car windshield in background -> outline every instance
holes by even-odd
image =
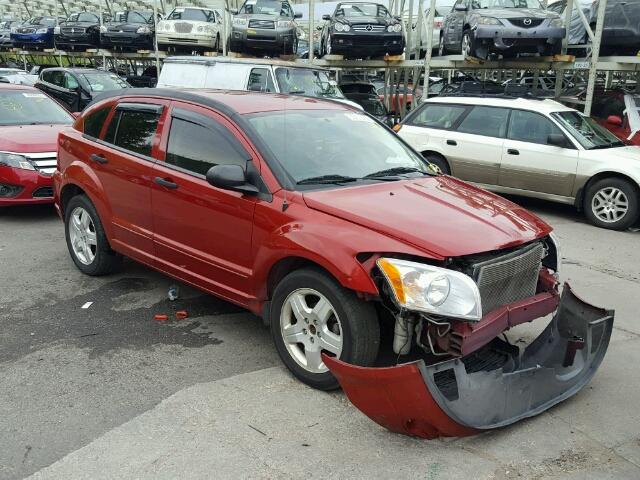
[[[610,148],[626,145],[616,137],[616,136],[600,125],[594,120],[579,113],[574,111],[553,112],[553,116],[560,121],[561,125],[565,127],[578,142],[586,149]]]
[[[89,85],[91,90],[95,92],[111,91],[129,87],[129,84],[115,74],[99,73],[84,73],[80,75],[86,80]]]
[[[0,93],[0,126],[45,124],[71,124],[74,118],[59,105],[44,94],[36,91],[5,91]]]
[[[540,9],[542,8],[538,0],[472,0],[472,7],[475,9],[488,9],[511,8]]]
[[[239,11],[240,14],[252,14],[275,15],[286,15],[286,12],[281,1],[267,0],[247,0],[243,5]]]
[[[176,8],[171,12],[167,18],[167,20],[182,20],[193,21],[210,22],[214,22],[215,19],[213,11],[207,11],[199,9],[187,8]]]
[[[149,23],[151,19],[151,15],[145,16],[139,12],[133,11],[127,11],[125,12],[117,12],[115,16],[115,20],[113,20],[117,23],[122,23],[126,22],[131,23]]]
[[[336,17],[354,18],[361,17],[386,17],[390,16],[388,10],[383,6],[372,3],[356,3],[352,4],[341,4],[340,8],[336,12]]]
[[[338,98],[345,98],[340,89],[331,83],[327,72],[319,70],[312,70],[300,68],[290,68],[280,67],[276,69],[276,77],[281,93],[303,95],[313,97]]]
[[[394,133],[363,113],[340,110],[290,110],[247,115],[249,121],[294,182],[299,185],[314,185],[360,181],[380,181],[378,179],[397,179],[399,175],[423,175],[429,173],[426,163],[397,137]],[[311,137],[308,132],[314,132]]]
[[[366,112],[374,116],[378,117],[386,115],[386,112],[383,104],[377,99],[366,100],[362,101],[361,105]]]
[[[51,17],[34,17],[30,19],[24,24],[29,25],[38,25],[51,26],[51,27],[56,25],[56,19]]]
[[[99,23],[99,17],[91,13],[79,13],[73,14],[68,17],[67,22],[84,22]]]

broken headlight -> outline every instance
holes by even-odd
[[[464,273],[425,264],[390,258],[380,258],[377,262],[378,267],[382,271],[394,295],[395,300],[400,307],[412,310],[443,316],[474,321],[480,320],[482,316],[482,310],[480,293],[474,280]]]
[[[7,166],[9,167],[27,170],[36,170],[34,166],[27,158],[22,155],[12,153],[4,152],[0,152],[0,166]]]

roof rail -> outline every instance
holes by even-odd
[[[553,92],[549,92],[539,89],[532,89],[524,85],[517,84],[511,85],[512,84],[503,85],[492,82],[470,81],[466,81],[456,84],[452,84],[452,90],[448,91],[446,86],[438,96],[477,97],[514,99],[519,98],[535,100],[543,100],[553,98]]]

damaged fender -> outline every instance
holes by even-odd
[[[338,380],[350,401],[368,417],[391,431],[427,438],[471,435],[489,429],[506,426],[525,418],[537,415],[575,394],[590,381],[605,355],[613,328],[614,312],[590,305],[576,296],[569,286],[565,284],[558,310],[545,330],[534,341],[521,351],[518,347],[508,345],[502,352],[507,360],[497,367],[468,368],[464,361],[481,352],[428,365],[422,360],[396,366],[380,368],[368,368],[351,365],[324,355],[324,362]]]

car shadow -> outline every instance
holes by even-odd
[[[39,220],[49,220],[57,216],[56,210],[52,204],[45,204],[41,205],[25,205],[4,207],[0,207],[0,220],[4,221],[23,220],[27,219],[36,221]]]

